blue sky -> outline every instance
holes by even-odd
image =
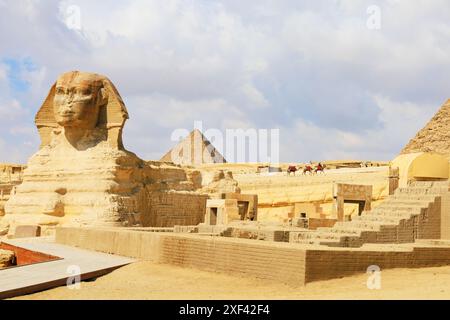
[[[145,159],[158,159],[173,146],[170,136],[172,131],[179,128],[192,129],[195,120],[202,120],[204,128],[231,129],[280,129],[280,159],[285,162],[333,159],[392,159],[450,96],[450,22],[450,3],[446,0],[404,0],[366,1],[362,0],[292,1],[253,0],[241,1],[169,0],[165,1],[127,0],[116,2],[108,1],[0,0],[0,162],[25,162],[37,150],[39,139],[33,122],[35,114],[59,74],[71,70],[91,71],[106,75],[115,83],[127,106],[130,116],[124,131],[124,141],[127,148]],[[368,29],[367,20],[372,16],[366,11],[373,4],[380,9],[380,29]],[[81,16],[74,15],[73,8],[78,8]]]

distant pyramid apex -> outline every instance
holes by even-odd
[[[196,165],[208,163],[226,163],[226,161],[222,155],[211,143],[200,130],[194,129],[187,137],[183,139],[173,148],[162,157],[159,161],[168,162],[172,162],[176,164],[189,165]]]
[[[450,99],[448,99],[427,124],[424,128],[419,131],[409,142],[403,149],[400,154],[423,152],[432,152],[441,154],[450,159]]]

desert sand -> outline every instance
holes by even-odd
[[[167,300],[190,299],[267,299],[271,300],[308,299],[324,299],[328,300],[341,299],[450,299],[450,266],[442,267],[415,269],[389,269],[381,272],[381,289],[368,289],[366,285],[367,275],[363,274],[343,278],[311,283],[303,287],[296,287],[273,282],[264,281],[254,278],[244,278],[227,275],[147,262],[139,262],[124,267],[94,281],[88,282],[82,282],[80,290],[71,290],[65,287],[61,287],[43,292],[16,298],[17,299],[93,299],[163,299]]]

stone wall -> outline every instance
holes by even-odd
[[[11,193],[12,188],[13,190],[14,185],[10,184],[0,184],[0,217],[5,215],[4,206],[7,201],[8,201]]]
[[[0,217],[5,214],[4,207],[5,203],[9,200],[11,192],[15,186],[20,184],[22,181],[23,170],[25,169],[25,166],[16,164],[0,164]]]
[[[276,242],[289,242],[289,229],[273,228],[269,227],[263,228],[256,226],[236,226],[227,229],[223,234],[223,236],[228,237],[240,238],[245,239],[260,240]]]
[[[389,248],[385,246],[369,246],[360,250],[355,249],[351,250],[307,250],[306,254],[305,281],[307,283],[314,281],[325,280],[356,274],[367,273],[368,266],[378,266],[382,270],[394,268],[415,268],[450,265],[450,247],[441,248],[428,246],[424,247],[410,245],[403,247],[397,247],[397,249]]]
[[[361,248],[336,248],[320,246],[294,245],[287,243],[216,237],[207,237],[196,235],[184,235],[169,233],[134,231],[123,229],[63,228],[57,228],[56,239],[58,243],[130,257],[215,272],[223,272],[227,274],[253,277],[297,285],[303,285],[310,282],[335,278],[366,272],[368,266],[377,265],[382,270],[392,268],[414,268],[450,265],[450,242],[434,241],[424,241],[418,244],[388,245],[366,245]]]
[[[344,221],[344,206],[346,202],[360,202],[359,206],[360,208],[358,213],[360,214],[364,211],[371,211],[372,191],[372,186],[368,185],[350,184],[336,183],[333,187],[334,198],[335,200],[336,216],[339,221]]]
[[[204,217],[206,209],[206,204],[207,196],[191,193],[167,192],[155,192],[157,191],[148,194],[147,202],[148,210],[142,214],[141,219],[143,227],[172,227],[176,225],[196,225],[204,221]]]
[[[442,216],[441,218],[442,202],[442,196],[436,198],[434,202],[430,203],[427,209],[422,211],[424,212],[415,218],[413,227],[417,232],[417,237],[414,239],[441,239],[441,224]]]
[[[226,193],[222,195],[223,200],[224,199],[235,199],[239,202],[247,202],[248,206],[244,216],[240,218],[244,220],[250,219],[248,220],[257,220],[258,208],[258,195],[254,194],[229,193]]]
[[[327,219],[313,218],[309,218],[308,221],[308,229],[313,230],[323,227],[333,227],[337,221],[337,219]]]
[[[289,237],[289,242],[296,243],[319,243],[323,245],[342,247],[360,247],[364,244],[368,243],[375,244],[387,244],[412,243],[419,239],[441,239],[441,198],[437,197],[433,202],[429,203],[427,207],[421,208],[419,214],[413,215],[409,218],[402,219],[395,223],[391,221],[387,222],[379,221],[381,224],[378,229],[363,229],[359,226],[355,227],[352,223],[358,223],[359,219],[351,222],[347,222],[343,225],[334,224],[335,228],[323,229],[318,229],[317,233],[300,231],[296,232],[290,232]],[[341,232],[351,232],[352,235]]]
[[[148,260],[209,271],[226,273],[259,278],[287,283],[304,284],[304,262],[305,251],[297,248],[292,248],[284,243],[274,243],[262,241],[228,238],[215,238],[199,236],[179,235],[168,233],[162,233],[127,231],[123,229],[115,230],[109,229],[99,230],[88,228],[79,229],[73,228],[57,228],[56,241],[62,244],[77,246],[82,248]]]
[[[450,193],[446,193],[441,196],[441,228],[440,232],[441,236],[441,239],[450,239]]]
[[[332,217],[333,211],[333,184],[337,182],[341,183],[373,185],[372,200],[372,204],[374,208],[385,199],[389,193],[389,167],[377,167],[375,168],[343,169],[337,170],[325,170],[325,174],[288,176],[284,173],[271,175],[255,174],[235,174],[234,177],[238,182],[242,194],[258,194],[258,221],[265,222],[287,222],[299,213],[294,206],[298,204],[314,203],[317,209],[306,212],[314,217],[319,218],[322,213],[329,217]],[[352,212],[352,206],[346,206],[345,211],[346,216]]]
[[[226,225],[234,220],[240,220],[238,203],[236,199],[208,199],[206,205],[207,207],[204,221],[206,225]]]
[[[199,237],[194,238],[186,237],[166,237],[163,242],[160,262],[185,267],[196,268],[207,271],[228,273],[228,274],[245,276],[296,284],[300,285],[304,285],[304,259],[305,251],[285,246],[279,246],[275,249],[272,243],[248,240],[203,238]]]
[[[23,171],[25,168],[25,166],[17,164],[0,164],[0,184],[9,184],[14,185],[20,183],[22,180],[22,175]]]

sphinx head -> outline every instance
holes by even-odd
[[[60,126],[67,128],[86,130],[95,128],[98,122],[100,109],[107,101],[107,96],[102,77],[96,74],[73,71],[61,75],[56,82],[54,99],[53,100],[53,110],[56,123]]]
[[[41,138],[41,148],[50,145],[55,133],[61,132],[61,128],[72,144],[76,144],[88,132],[104,135],[106,130],[106,139],[111,147],[123,149],[122,136],[122,130],[128,115],[126,108],[120,95],[115,87],[107,77],[98,74],[78,71],[71,71],[61,75],[51,88],[44,102],[36,115],[35,122]]]

